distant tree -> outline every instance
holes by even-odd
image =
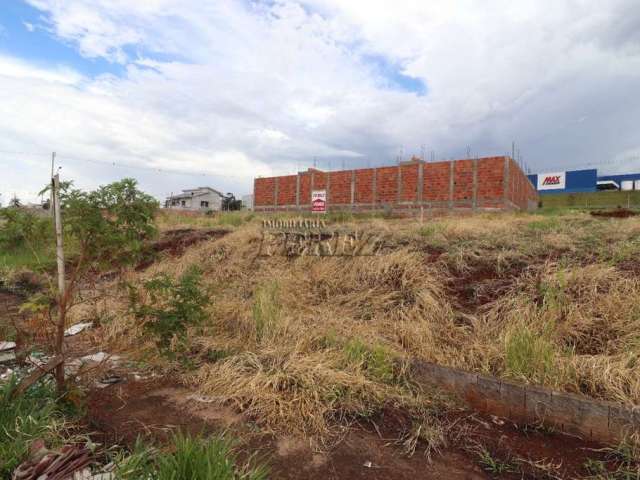
[[[222,211],[231,211],[240,210],[242,207],[242,201],[235,198],[233,194],[229,192],[223,197],[222,204]]]
[[[41,246],[52,241],[53,237],[53,229],[50,219],[40,217],[26,210],[17,208],[8,208],[4,209],[0,209],[0,248],[8,251],[22,249],[26,247],[33,252],[38,251]]]
[[[8,206],[12,208],[19,208],[22,206],[22,202],[21,201],[18,197],[14,195],[14,196],[9,202]]]

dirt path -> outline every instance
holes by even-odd
[[[386,439],[374,432],[361,428],[355,428],[335,447],[326,452],[312,448],[308,441],[294,437],[275,438],[267,434],[260,434],[258,426],[230,409],[197,400],[188,389],[171,386],[167,381],[148,380],[144,381],[131,381],[91,392],[88,403],[87,423],[90,429],[99,432],[106,445],[115,442],[131,446],[140,434],[162,443],[173,429],[179,429],[194,434],[207,434],[229,430],[249,440],[244,445],[244,455],[256,454],[270,465],[272,479],[308,479],[312,480],[345,479],[390,479],[407,480],[426,479],[477,480],[490,478],[464,452],[448,451],[430,463],[421,453],[410,457],[403,455],[390,438]]]
[[[581,478],[585,476],[584,464],[590,459],[603,460],[603,454],[596,452],[601,446],[570,437],[529,427],[521,428],[501,419],[463,412],[453,414],[466,433],[462,441],[467,447],[451,446],[428,461],[419,445],[414,456],[406,456],[396,443],[406,425],[402,413],[390,410],[375,420],[377,426],[363,425],[350,429],[342,441],[327,451],[310,444],[309,440],[293,436],[277,437],[260,432],[259,424],[226,407],[221,407],[168,380],[152,379],[136,381],[131,377],[127,382],[92,391],[88,401],[87,423],[90,430],[99,432],[100,440],[106,444],[119,443],[131,446],[139,435],[156,442],[164,442],[173,430],[178,429],[194,434],[208,434],[229,431],[243,440],[241,456],[255,455],[269,463],[273,479],[390,479],[405,480],[434,479],[471,480],[490,479]],[[493,459],[506,465],[517,460],[520,470],[489,474],[483,470],[478,450],[469,447],[475,446],[485,450]],[[547,476],[547,467],[556,465],[558,477]]]

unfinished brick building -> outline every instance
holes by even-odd
[[[448,210],[532,209],[537,207],[538,197],[536,190],[518,164],[509,157],[503,156],[428,163],[415,158],[395,166],[326,172],[313,169],[293,175],[254,179],[254,210],[259,211],[307,211],[311,209],[311,191],[326,190],[327,211],[344,210],[389,210],[410,212],[419,209]]]

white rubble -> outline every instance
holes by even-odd
[[[72,326],[65,330],[64,335],[67,336],[73,336],[83,331],[88,328],[92,327],[92,322],[85,322],[83,323],[79,323]]]
[[[16,343],[11,341],[0,341],[0,351],[5,351],[12,350],[16,348]]]

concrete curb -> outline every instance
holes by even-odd
[[[413,378],[419,384],[424,386],[431,385],[439,387],[457,395],[474,409],[507,418],[517,423],[529,424],[539,423],[565,433],[578,435],[584,438],[604,443],[617,443],[631,433],[640,431],[640,407],[631,408],[611,402],[598,401],[585,396],[558,392],[539,387],[519,384],[489,376],[472,373],[423,361],[415,361],[412,365]]]

